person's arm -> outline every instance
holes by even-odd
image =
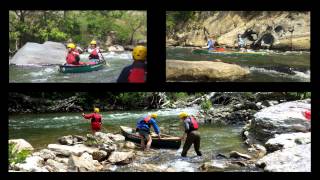
[[[118,83],[128,83],[128,78],[131,67],[132,66],[128,66],[124,68],[121,72],[117,80]]]
[[[87,114],[87,115],[83,113],[82,116],[86,119],[91,119],[93,116],[93,114]]]
[[[160,139],[160,129],[157,124],[155,120],[151,120],[151,125],[152,123],[153,128]]]
[[[90,48],[89,48],[86,50],[90,53],[94,50]]]
[[[190,129],[190,127],[188,121],[189,120],[185,120],[183,121],[185,130],[183,136],[180,138],[183,140],[185,140],[186,136]]]

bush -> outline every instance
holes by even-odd
[[[15,143],[10,143],[9,146],[9,164],[14,164],[21,163],[25,162],[25,160],[31,153],[31,151],[29,150],[23,150],[19,152],[18,151],[14,149],[15,145]]]
[[[210,100],[206,99],[208,100],[203,101],[200,105],[201,109],[205,111],[207,111],[211,109],[212,108],[212,104]]]

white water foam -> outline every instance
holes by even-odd
[[[296,71],[292,71],[296,74],[289,74],[281,72],[274,70],[270,70],[262,68],[252,67],[250,67],[249,70],[253,72],[258,72],[263,73],[274,76],[281,76],[293,79],[305,80],[310,81],[310,72],[309,70],[305,72]]]

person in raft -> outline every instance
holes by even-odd
[[[197,131],[199,127],[198,124],[198,123],[194,117],[185,112],[181,112],[179,115],[179,120],[180,118],[183,122],[185,131],[184,130],[184,134],[181,138],[182,140],[186,140],[185,141],[181,155],[182,157],[186,157],[187,155],[187,153],[193,143],[194,145],[194,149],[198,156],[202,156],[202,154],[200,150],[200,133]]]
[[[142,150],[144,150],[148,151],[150,148],[152,142],[152,138],[150,134],[152,133],[150,131],[151,125],[160,140],[160,130],[157,124],[156,120],[158,116],[157,114],[153,113],[151,115],[147,115],[143,117],[139,118],[137,123],[136,130],[138,132],[141,139],[141,144]],[[147,142],[146,144],[144,143]]]
[[[203,48],[213,51],[211,50],[215,50],[214,44],[215,46],[215,40],[213,39],[214,37],[215,36],[211,35],[209,37],[208,35],[207,41],[207,45],[201,48]]]
[[[101,54],[100,49],[101,48],[97,47],[97,42],[94,40],[93,39],[90,43],[90,47],[88,49],[89,54],[90,52],[89,59],[90,60],[96,60],[98,61],[102,59],[102,55]]]
[[[97,132],[101,130],[102,122],[102,116],[103,115],[99,114],[99,110],[100,112],[99,108],[94,108],[94,112],[90,114],[87,114],[87,115],[83,113],[82,116],[86,119],[91,119],[91,127],[92,133],[94,136],[95,132]]]
[[[241,37],[241,34],[238,34],[238,47],[240,51],[245,52],[246,51],[245,46],[246,48],[246,43],[244,38]]]
[[[79,53],[76,49],[76,45],[72,43],[70,43],[67,45],[68,53],[66,59],[66,63],[72,65],[79,65],[80,63],[79,64],[80,58]]]
[[[133,50],[132,54],[134,62],[131,65],[124,67],[117,80],[118,83],[144,83],[146,80],[146,73],[147,75],[146,67],[147,49],[145,46],[139,45],[133,49]]]

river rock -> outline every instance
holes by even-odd
[[[10,141],[9,139],[9,144],[12,143],[14,143],[15,144],[13,150],[14,151],[19,152],[23,150],[26,150],[33,151],[34,149],[31,144],[26,141],[27,140],[21,139],[11,139]]]
[[[254,157],[259,158],[260,158],[266,155],[267,153],[267,151],[265,147],[259,144],[252,144],[250,148],[248,148],[248,150],[250,153],[254,153],[256,156]]]
[[[176,169],[175,169],[171,167],[161,166],[162,165],[148,164],[132,163],[132,168],[139,172],[177,172]]]
[[[104,152],[110,153],[117,150],[118,149],[117,144],[103,144],[99,146],[99,150],[106,151]]]
[[[34,156],[38,156],[44,159],[45,161],[49,159],[55,159],[56,157],[56,156],[55,152],[52,151],[48,149],[43,149],[38,152],[33,153],[32,155]]]
[[[123,135],[119,134],[116,134],[108,133],[105,135],[115,142],[120,142],[125,140],[125,137]]]
[[[108,161],[111,163],[119,165],[123,165],[128,164],[133,160],[134,156],[134,155],[133,151],[129,151],[131,152],[111,152],[113,153],[109,156]]]
[[[276,151],[265,156],[261,159],[257,161],[256,165],[264,169],[264,171],[273,172],[311,172],[311,143],[307,144],[299,145],[289,148],[287,148],[280,150]]]
[[[58,142],[63,145],[73,145],[79,143],[80,143],[87,140],[87,138],[82,136],[76,135],[67,135],[69,136],[64,136],[58,139]]]
[[[136,146],[135,143],[127,141],[126,143],[125,141],[124,147],[130,149],[135,149]]]
[[[108,47],[108,51],[113,52],[123,52],[124,51],[124,47],[120,45],[115,45]]]
[[[274,138],[268,140],[265,144],[267,149],[271,152],[283,149],[284,148],[288,148],[296,146],[300,144],[306,144],[311,143],[311,133],[303,133],[299,132],[301,133],[296,133],[282,134],[279,135],[277,133]]]
[[[246,154],[240,153],[236,151],[232,151],[229,153],[229,157],[232,158],[238,158],[249,159],[253,158],[251,156]]]
[[[92,154],[93,159],[99,161],[100,162],[106,159],[108,155],[109,154],[105,151],[100,150],[98,151],[94,151]]]
[[[67,172],[68,166],[66,164],[58,162],[54,160],[50,159],[49,158],[46,162],[46,164],[45,168],[50,172]]]
[[[65,59],[67,54],[66,47],[61,43],[60,43],[48,41],[43,44],[33,43],[29,42],[24,45],[12,58],[10,61],[10,64],[26,65],[35,64],[39,65],[52,64],[61,64],[65,63]]]
[[[109,144],[113,143],[113,139],[112,141],[110,138],[109,132],[108,134],[100,132],[96,132],[94,137],[98,139],[100,141],[106,144],[109,143]],[[89,137],[88,138],[89,140]]]
[[[14,169],[17,170],[24,172],[48,172],[48,170],[47,169],[43,167],[44,162],[43,158],[42,158],[38,156],[30,156],[26,158],[25,163],[19,163],[15,165],[14,164]]]
[[[190,61],[176,60],[172,60],[168,59],[166,62],[166,80],[183,81],[191,80],[198,81],[210,81],[233,80],[238,79],[245,76],[249,74],[249,70],[243,68],[238,65],[225,63],[221,62],[199,61]]]
[[[92,156],[88,153],[84,152],[80,157],[72,155],[70,156],[69,165],[69,169],[70,171],[83,172],[95,172],[99,171],[104,168],[103,167],[97,160],[93,160]]]
[[[49,144],[48,147],[48,149],[53,151],[60,155],[67,156],[67,157],[73,154],[74,155],[79,156],[85,152],[89,152],[87,153],[91,154],[98,149],[97,148],[89,147],[86,146],[82,144],[78,144],[73,146],[64,145],[54,144]]]
[[[311,125],[310,123],[303,114],[307,110],[311,110],[311,104],[300,101],[293,101],[291,102],[287,102],[283,103],[260,110],[259,112],[255,114],[251,122],[250,129],[254,134],[256,139],[260,140],[263,142],[265,142],[276,134],[288,133],[293,132],[305,132],[310,131]]]

